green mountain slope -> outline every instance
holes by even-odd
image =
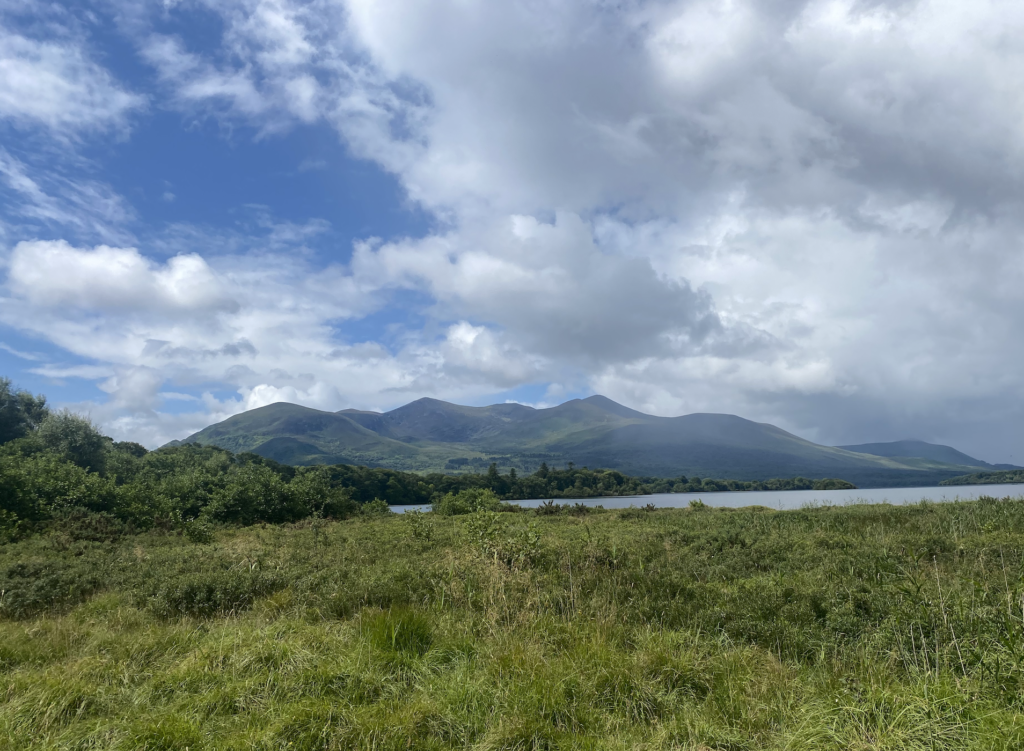
[[[597,395],[543,410],[513,403],[470,408],[425,397],[386,413],[351,410],[329,413],[282,402],[246,412],[200,431],[185,441],[219,445],[233,451],[251,451],[290,464],[346,463],[418,471],[482,467],[495,460],[499,465],[532,472],[542,462],[616,469],[632,475],[670,477],[682,475],[759,481],[775,477],[840,477],[862,486],[930,484],[977,469],[978,464],[960,464],[958,455],[949,463],[930,457],[891,457],[818,445],[776,427],[725,414],[695,414],[672,418],[647,415]]]
[[[949,464],[990,468],[992,465],[969,456],[949,446],[934,444],[916,440],[903,440],[899,441],[842,446],[836,447],[849,451],[884,457],[897,458],[919,458]]]

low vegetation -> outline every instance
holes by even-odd
[[[240,527],[218,523],[133,533],[102,515],[80,513],[26,539],[0,546],[0,747],[23,749],[750,749],[1011,749],[1024,747],[1024,498],[964,503],[810,508],[798,511],[633,508],[613,512],[569,503],[498,513],[490,493],[481,491],[447,516],[434,513],[391,514],[381,503],[348,520]]]
[[[1024,483],[1024,470],[1007,470],[1001,471],[984,472],[955,477],[938,483],[944,486],[1000,484],[1015,484]]]

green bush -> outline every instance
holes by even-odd
[[[449,516],[469,514],[481,511],[496,511],[502,506],[501,502],[495,493],[489,489],[473,488],[460,491],[456,494],[449,493],[436,500],[432,505],[432,511],[441,516]]]
[[[96,568],[94,561],[72,557],[68,560],[57,559],[20,561],[10,565],[0,576],[0,615],[15,618],[24,618],[49,610],[60,610],[78,603],[102,587],[104,583],[104,573]]]
[[[66,409],[59,412],[51,413],[44,418],[36,431],[38,438],[43,445],[62,459],[85,469],[100,472],[104,471],[108,451],[107,440],[96,428],[90,420]]]
[[[168,618],[185,616],[196,617],[209,617],[222,614],[239,612],[248,609],[256,599],[272,593],[282,586],[282,582],[278,577],[258,571],[249,572],[228,570],[187,573],[172,577],[160,584],[150,599],[150,606],[158,615]]]
[[[393,513],[386,500],[376,498],[371,501],[364,504],[361,509],[362,514],[366,516],[387,516]]]
[[[185,537],[190,541],[197,544],[207,544],[211,542],[215,539],[215,532],[213,524],[203,517],[185,520],[182,523],[182,531]]]
[[[533,562],[538,557],[540,546],[540,536],[537,521],[523,524],[508,520],[505,515],[494,512],[481,511],[471,515],[467,527],[470,536],[476,543],[483,555],[509,567],[519,567]]]

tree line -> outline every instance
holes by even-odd
[[[138,443],[115,441],[101,434],[89,420],[71,412],[50,410],[45,398],[14,387],[9,379],[0,378],[0,539],[11,539],[41,528],[58,519],[86,515],[109,524],[143,529],[155,526],[186,527],[217,523],[240,524],[293,522],[316,516],[338,518],[390,505],[425,505],[454,497],[475,498],[484,490],[505,501],[545,498],[578,499],[671,492],[697,492],[854,487],[842,481],[799,478],[756,482],[679,477],[673,479],[632,477],[613,470],[578,468],[571,463],[561,470],[543,465],[532,475],[502,474],[494,463],[484,474],[452,475],[437,473],[423,475],[380,468],[344,465],[297,467],[283,465],[252,453],[234,454],[218,447],[187,444],[150,451]]]

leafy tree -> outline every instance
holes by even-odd
[[[333,486],[330,468],[320,466],[305,469],[299,472],[289,485],[288,489],[297,510],[301,510],[304,515],[315,515],[331,518],[343,518],[352,514],[359,508],[353,500],[350,489]]]
[[[105,469],[105,464],[108,441],[88,419],[65,409],[58,412],[49,414],[42,421],[37,430],[38,437],[45,447],[66,461],[69,461],[84,469],[101,472]]]
[[[44,395],[34,396],[23,390],[15,388],[9,378],[0,377],[0,444],[23,437],[29,432],[39,426],[49,412]]]
[[[386,516],[392,514],[387,501],[377,498],[365,504],[364,503],[361,509],[364,515],[373,516]]]
[[[245,525],[261,522],[284,522],[296,520],[308,515],[292,498],[280,476],[269,467],[258,464],[247,464],[233,470],[226,479],[223,487],[217,491],[205,512],[215,520]]]
[[[112,447],[115,451],[125,453],[137,458],[142,458],[149,452],[145,447],[138,443],[129,441],[122,441],[120,442],[114,442]]]
[[[116,498],[113,485],[110,481],[50,452],[39,452],[31,455],[9,454],[0,458],[0,508],[28,522],[41,522],[76,508],[99,512],[113,511]]]

